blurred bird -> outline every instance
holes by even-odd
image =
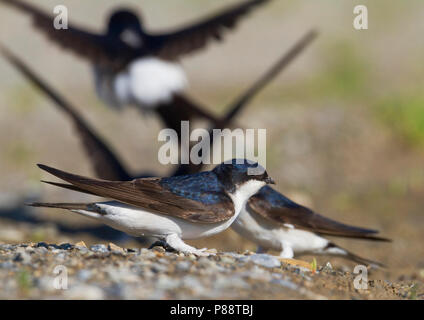
[[[155,176],[155,174],[147,172],[140,173],[136,175],[131,174],[118,156],[89,125],[77,111],[77,108],[74,107],[56,92],[22,61],[7,49],[0,45],[0,54],[10,63],[54,102],[72,121],[81,142],[95,172],[97,177],[102,179],[124,181],[130,180],[136,177],[140,178],[142,177]],[[233,102],[227,108],[227,114],[212,123],[211,129],[222,129],[228,126],[234,118],[259,92],[300,54],[317,36],[317,32],[312,30],[304,36],[286,53],[259,79]],[[170,176],[189,174],[200,172],[204,164],[195,164],[191,163],[187,165],[180,165]],[[171,114],[164,113],[163,116],[167,122],[175,121],[175,117]],[[211,134],[211,144],[213,144],[213,135]]]
[[[265,186],[258,193],[251,197],[232,226],[234,230],[242,236],[258,244],[260,252],[265,252],[269,249],[280,251],[280,256],[285,259],[291,259],[296,255],[310,254],[315,255],[326,255],[343,257],[358,263],[367,265],[384,266],[380,263],[360,257],[326,239],[325,236],[332,236],[352,238],[376,241],[389,241],[391,240],[375,236],[378,231],[351,226],[332,220],[316,213],[311,210],[292,201],[269,186]]]
[[[70,184],[46,182],[53,185],[114,200],[107,202],[79,203],[33,203],[28,205],[38,207],[61,208],[92,218],[121,231],[133,236],[152,236],[164,241],[171,247],[177,251],[199,255],[210,255],[203,249],[199,250],[184,243],[184,239],[196,239],[214,235],[228,228],[238,216],[248,199],[265,185],[274,183],[265,170],[256,163],[242,159],[234,159],[229,163],[223,163],[212,170],[196,174],[167,178],[153,178],[137,179],[130,181],[110,181],[93,179],[68,173],[40,164],[40,168]],[[259,167],[261,173],[256,175],[250,174],[249,169]]]
[[[108,20],[107,27],[103,34],[96,34],[74,25],[69,24],[66,29],[55,29],[54,24],[55,17],[21,0],[0,0],[3,3],[11,6],[31,16],[35,27],[47,35],[50,40],[90,62],[93,67],[97,94],[107,105],[119,109],[127,105],[134,105],[142,110],[153,110],[159,115],[167,127],[180,132],[181,121],[197,118],[203,118],[216,122],[214,116],[188,99],[182,93],[187,83],[186,76],[178,62],[181,57],[204,48],[213,40],[221,41],[225,30],[234,28],[240,19],[256,7],[264,4],[271,0],[250,0],[230,7],[212,16],[176,30],[165,33],[150,33],[145,30],[141,18],[134,12],[127,9],[118,9],[112,12]]]

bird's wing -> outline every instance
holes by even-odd
[[[73,124],[80,141],[95,173],[97,178],[113,181],[128,181],[134,179],[122,161],[108,144],[97,134],[77,111],[77,109],[43,80],[20,59],[6,48],[0,44],[0,54],[34,85],[53,101],[56,106],[69,117]],[[215,123],[218,121],[188,99],[182,96],[176,96],[173,103],[169,103],[159,106],[158,112],[166,126],[173,129],[180,135],[181,129],[181,121],[185,120],[189,120],[196,116],[206,118]],[[191,170],[182,171],[177,168],[178,175],[196,173],[201,170],[201,166],[190,164]],[[179,168],[186,166],[181,164]]]
[[[130,181],[114,181],[98,180],[72,174],[43,165],[39,165],[40,168],[65,181],[73,185],[67,189],[70,189],[111,199],[161,214],[176,217],[193,222],[202,223],[215,223],[225,221],[231,218],[234,214],[234,207],[230,198],[225,194],[212,191],[204,196],[208,197],[209,202],[194,200],[178,194],[177,190],[171,190],[162,184],[160,178],[153,178],[137,179]],[[58,186],[65,186],[67,185],[55,184]]]
[[[221,121],[224,124],[228,123],[231,119],[241,111],[245,105],[246,105],[277,76],[297,58],[312,42],[317,37],[318,33],[316,30],[310,30],[287,51],[281,56],[279,60],[275,63],[259,78],[232,103],[227,109],[229,110],[226,115]]]
[[[230,104],[226,108],[227,112],[221,117],[214,120],[210,118],[209,119],[212,123],[209,132],[212,146],[214,142],[214,136],[211,132],[215,129],[221,129],[221,130],[230,126],[233,120],[242,110],[246,106],[247,106],[258,93],[299,55],[316,37],[318,33],[314,30],[311,30],[298,41],[274,64],[246,90]],[[175,110],[171,110],[171,106],[160,106],[157,110],[168,127],[173,128],[179,132],[180,122],[180,118],[174,115]],[[199,164],[195,164],[191,163],[187,164],[182,164],[174,171],[173,175],[193,174],[201,171],[204,166],[203,161]],[[210,155],[204,155],[205,158]],[[204,107],[202,110],[206,110]]]
[[[181,95],[174,95],[173,99],[169,102],[166,102],[159,105],[155,109],[165,126],[176,131],[178,135],[180,135],[181,129],[181,121],[189,121],[196,118],[204,119],[209,121],[213,123],[218,123],[219,119],[207,111],[208,110],[204,107],[185,96]]]
[[[79,56],[88,60],[94,64],[107,67],[118,70],[124,67],[131,59],[136,54],[134,50],[123,42],[118,40],[114,42],[102,35],[98,35],[81,29],[68,23],[68,29],[55,29],[54,22],[55,17],[28,3],[18,0],[0,0],[3,3],[11,6],[31,16],[35,27],[46,35],[52,41]]]
[[[286,67],[316,38],[317,34],[316,30],[311,30],[304,36],[292,47],[256,81],[232,103],[227,108],[227,112],[221,119],[215,116],[206,111],[206,108],[201,106],[197,103],[195,103],[186,97],[180,95],[175,96],[173,100],[169,103],[165,103],[157,107],[157,111],[162,119],[164,124],[180,133],[180,125],[181,121],[190,120],[193,118],[203,118],[209,120],[215,129],[222,129],[228,126],[232,120],[240,111],[247,104],[272,80]]]
[[[333,236],[384,241],[389,239],[381,238],[374,235],[379,231],[357,227],[344,224],[325,217],[303,206],[297,204],[284,197],[285,199],[284,203],[273,203],[269,198],[269,193],[260,192],[249,199],[247,206],[249,212],[258,214],[264,218],[282,225],[291,225],[296,228],[314,232],[319,234]]]
[[[0,45],[0,54],[6,59],[32,83],[51,99],[55,104],[62,111],[71,119],[83,145],[86,153],[89,158],[93,168],[99,178],[109,180],[117,180],[122,181],[132,179],[120,160],[116,156],[114,152],[110,148],[94,131],[84,120],[74,107],[58,94],[46,83],[39,77],[22,61],[4,47]]]
[[[226,29],[233,29],[241,18],[248,14],[252,9],[269,1],[270,0],[249,0],[226,9],[215,15],[202,20],[198,22],[182,28],[174,32],[163,34],[151,35],[148,39],[150,45],[158,56],[170,60],[178,59],[181,56],[203,48],[212,40],[220,41]]]

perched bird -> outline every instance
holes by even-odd
[[[74,106],[68,102],[20,59],[6,48],[0,45],[0,54],[32,83],[54,102],[57,107],[69,117],[73,124],[77,134],[91,163],[97,178],[108,180],[115,180],[124,181],[142,177],[155,176],[155,174],[148,172],[139,173],[135,175],[129,172],[127,167],[113,150],[94,130],[84,119]],[[313,30],[307,33],[293,46],[268,70],[244,92],[231,103],[226,109],[227,113],[216,122],[211,124],[211,129],[222,129],[230,125],[232,121],[249,102],[272,80],[300,54],[317,36],[317,32]],[[179,165],[169,176],[198,173],[202,170],[203,164],[195,164],[191,163],[187,165]],[[163,117],[169,123],[175,120],[174,114],[164,114]],[[214,136],[210,134],[212,146]]]
[[[306,254],[340,256],[362,264],[382,266],[382,264],[360,257],[342,248],[325,238],[327,236],[345,237],[377,241],[391,241],[387,239],[375,236],[378,231],[351,226],[332,220],[292,201],[269,186],[265,186],[258,193],[251,197],[232,226],[237,233],[259,245],[259,251],[263,252],[269,249],[280,251],[281,258],[291,259],[296,255],[302,255]]]
[[[171,247],[177,251],[199,255],[209,255],[204,249],[199,250],[186,244],[183,240],[201,238],[216,234],[228,228],[238,216],[248,199],[266,185],[274,183],[265,170],[256,163],[243,159],[234,159],[228,163],[225,162],[217,166],[213,170],[190,175],[166,178],[151,178],[137,179],[130,181],[110,181],[93,179],[68,173],[40,164],[40,168],[70,184],[51,182],[46,183],[76,191],[95,195],[114,200],[107,202],[79,203],[32,203],[31,206],[39,207],[62,208],[102,222],[114,228],[133,236],[151,236],[165,241]],[[252,168],[256,175],[251,174]]]
[[[166,126],[179,132],[181,121],[199,117],[215,121],[215,117],[182,94],[187,82],[185,74],[178,63],[179,58],[204,48],[211,40],[221,40],[225,30],[234,28],[240,19],[256,7],[265,3],[270,0],[249,0],[226,9],[215,15],[170,32],[153,34],[146,31],[139,16],[133,11],[126,9],[116,9],[109,17],[106,30],[103,34],[96,34],[82,28],[69,24],[67,29],[55,29],[54,24],[55,17],[26,2],[19,0],[0,0],[0,2],[11,6],[31,16],[35,27],[47,35],[50,40],[90,62],[93,68],[97,94],[107,105],[118,108],[128,105],[134,105],[142,110],[154,110],[162,119]]]

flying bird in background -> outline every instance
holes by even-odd
[[[110,15],[105,32],[101,34],[97,34],[75,25],[69,24],[67,29],[55,29],[54,24],[54,16],[26,2],[19,0],[0,0],[4,4],[11,6],[29,15],[33,20],[35,27],[46,35],[53,42],[70,51],[89,62],[93,68],[96,90],[100,99],[110,106],[119,109],[128,105],[133,105],[144,111],[151,110],[156,112],[168,128],[180,131],[180,121],[168,121],[175,118],[179,120],[190,120],[196,118],[203,118],[216,122],[215,117],[184,96],[183,92],[187,84],[187,80],[184,72],[178,63],[180,58],[205,48],[213,40],[219,41],[223,39],[225,31],[233,29],[242,18],[255,8],[266,3],[271,0],[250,0],[227,8],[216,14],[175,30],[163,33],[151,33],[144,29],[142,21],[135,11],[124,9],[117,9]]]
[[[114,181],[98,180],[72,174],[40,164],[40,168],[69,183],[46,182],[53,185],[110,199],[113,201],[86,203],[33,203],[28,205],[38,207],[62,208],[99,221],[111,227],[136,237],[149,236],[165,241],[168,245],[177,251],[199,255],[210,255],[203,249],[199,250],[186,244],[184,240],[211,236],[225,230],[234,222],[249,198],[267,184],[275,183],[268,175],[265,169],[256,163],[243,159],[234,159],[229,163],[225,162],[217,166],[212,170],[190,175],[166,178],[151,178],[137,179],[130,181]],[[250,169],[257,171],[256,175],[251,175]]]
[[[0,54],[29,80],[54,102],[71,120],[87,155],[96,174],[97,178],[109,180],[127,181],[137,177],[143,177],[154,176],[153,173],[145,172],[134,175],[130,173],[126,166],[119,157],[113,150],[90,126],[79,113],[77,109],[56,92],[21,60],[7,49],[3,46],[0,46]],[[222,129],[230,125],[232,121],[251,100],[273,79],[299,55],[317,36],[317,32],[313,30],[306,34],[286,53],[259,79],[228,106],[226,114],[211,124],[211,129]],[[198,173],[202,170],[203,164],[195,164],[191,163],[187,165],[180,165],[169,176]],[[183,121],[177,115],[163,113],[164,122]],[[211,144],[213,144],[213,135],[211,134]]]

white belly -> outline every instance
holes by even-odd
[[[232,227],[237,233],[263,247],[269,249],[280,251],[283,249],[283,243],[291,247],[295,253],[300,253],[318,250],[325,248],[329,241],[311,232],[275,224],[269,221],[255,213],[250,213],[244,208],[232,226]]]
[[[265,182],[252,180],[239,187],[235,193],[230,195],[234,206],[234,213],[232,217],[226,221],[215,223],[194,223],[168,215],[152,213],[142,209],[115,201],[98,203],[93,207],[93,212],[84,210],[77,210],[73,211],[88,217],[94,218],[116,229],[134,236],[150,236],[162,238],[175,233],[181,239],[194,239],[211,236],[223,231],[229,227],[236,219],[245,206],[247,200],[264,186]]]
[[[188,82],[184,72],[180,65],[151,57],[147,57],[133,61],[126,69],[113,78],[95,69],[96,87],[99,97],[109,105],[116,107],[121,107],[130,104],[134,104],[141,108],[152,108],[162,103],[170,102],[175,94],[183,91],[187,87]]]
[[[118,202],[105,202],[96,204],[106,213],[102,215],[93,212],[81,211],[76,211],[83,215],[94,218],[116,229],[124,232],[133,236],[150,236],[162,238],[170,234],[176,234],[182,239],[194,239],[211,236],[220,232],[228,228],[237,216],[235,216],[228,220],[223,222],[210,224],[202,223],[192,223],[185,220],[170,216],[153,213]]]

